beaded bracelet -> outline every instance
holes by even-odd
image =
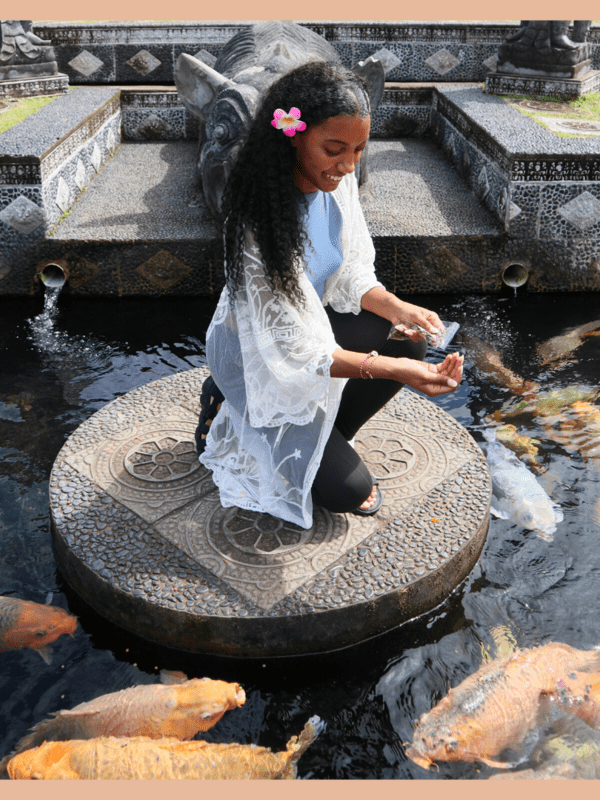
[[[379,355],[377,351],[373,350],[367,354],[367,355],[360,365],[359,372],[361,378],[365,379],[369,378],[370,379],[374,379],[369,369],[365,369],[366,375],[363,375],[363,367],[365,363],[369,358],[373,358],[373,361],[370,366],[372,367],[372,365],[376,359]]]

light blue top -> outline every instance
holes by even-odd
[[[303,218],[305,229],[310,243],[305,264],[305,272],[321,300],[323,299],[326,279],[335,273],[342,263],[343,255],[340,240],[340,234],[342,223],[342,217],[338,206],[331,194],[319,190],[304,195],[308,203],[308,211]]]

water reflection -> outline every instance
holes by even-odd
[[[158,681],[160,668],[181,669],[191,677],[209,677],[239,682],[247,692],[246,706],[231,712],[209,731],[211,741],[257,743],[278,749],[316,713],[327,722],[327,729],[299,763],[300,778],[485,779],[499,771],[478,761],[441,763],[439,771],[423,769],[407,757],[404,744],[413,740],[414,721],[489,660],[505,656],[507,648],[533,648],[555,640],[585,651],[600,644],[600,547],[600,482],[596,444],[598,440],[600,337],[573,332],[600,317],[600,298],[591,295],[495,297],[422,297],[416,301],[461,324],[462,339],[453,341],[448,349],[466,353],[465,380],[457,392],[434,401],[468,428],[483,446],[485,430],[512,425],[507,435],[537,449],[535,477],[565,516],[548,542],[509,520],[493,519],[483,555],[465,583],[436,611],[346,653],[287,662],[250,662],[184,655],[151,645],[115,628],[83,605],[61,581],[53,554],[48,516],[48,474],[65,437],[103,404],[150,380],[204,363],[202,344],[214,304],[197,300],[91,300],[69,297],[65,289],[53,311],[42,320],[38,299],[4,300],[0,336],[0,592],[43,603],[49,591],[54,603],[80,616],[74,640],[63,636],[55,644],[53,665],[47,667],[35,652],[0,654],[0,757],[9,752],[25,731],[50,713],[129,686]],[[571,777],[596,775],[591,759],[580,761],[583,744],[594,745],[598,733],[581,721],[561,723],[556,719],[541,728],[513,757],[527,759],[512,771],[555,769],[555,753],[566,752]],[[577,345],[564,356],[544,364],[537,346],[565,336]],[[467,337],[484,344],[470,351]],[[521,401],[527,405],[510,417]]]

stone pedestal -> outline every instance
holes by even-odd
[[[243,657],[289,656],[335,650],[375,636],[439,605],[471,571],[483,546],[489,524],[491,481],[482,451],[463,427],[433,403],[405,389],[358,433],[356,448],[380,482],[384,503],[377,515],[367,518],[315,509],[313,528],[307,530],[264,514],[222,507],[210,472],[199,464],[194,446],[199,396],[206,369],[195,369],[155,381],[111,402],[71,434],[54,463],[49,486],[55,549],[63,574],[76,591],[97,611],[115,623],[143,637],[180,650]]]
[[[564,78],[581,78],[591,67],[592,48],[590,44],[584,43],[580,44],[573,49],[565,50],[553,48],[549,54],[543,54],[532,48],[519,49],[518,45],[505,43],[498,48],[497,70],[502,73],[515,74],[520,76]]]
[[[12,79],[0,80],[0,98],[5,97],[25,97],[42,96],[58,94],[66,94],[69,90],[69,83],[68,76],[64,74],[55,72],[54,74],[22,78],[16,77]]]
[[[553,97],[563,100],[575,99],[587,93],[600,91],[600,70],[589,70],[576,77],[560,77],[556,74],[552,75],[541,75],[533,70],[523,71],[505,72],[503,67],[487,74],[485,82],[485,91],[497,95],[520,94],[524,95]]]

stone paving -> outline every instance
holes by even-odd
[[[95,413],[70,436],[55,461],[49,485],[55,549],[65,577],[96,611],[123,627],[149,639],[181,650],[238,656],[263,657],[322,652],[346,646],[378,634],[431,609],[443,601],[469,573],[479,556],[489,526],[490,476],[482,452],[464,428],[433,403],[406,388],[359,432],[355,447],[379,481],[385,502],[377,515],[367,518],[315,509],[315,524],[309,531],[267,515],[222,507],[210,472],[198,463],[193,441],[205,368],[178,373],[134,390]]]

